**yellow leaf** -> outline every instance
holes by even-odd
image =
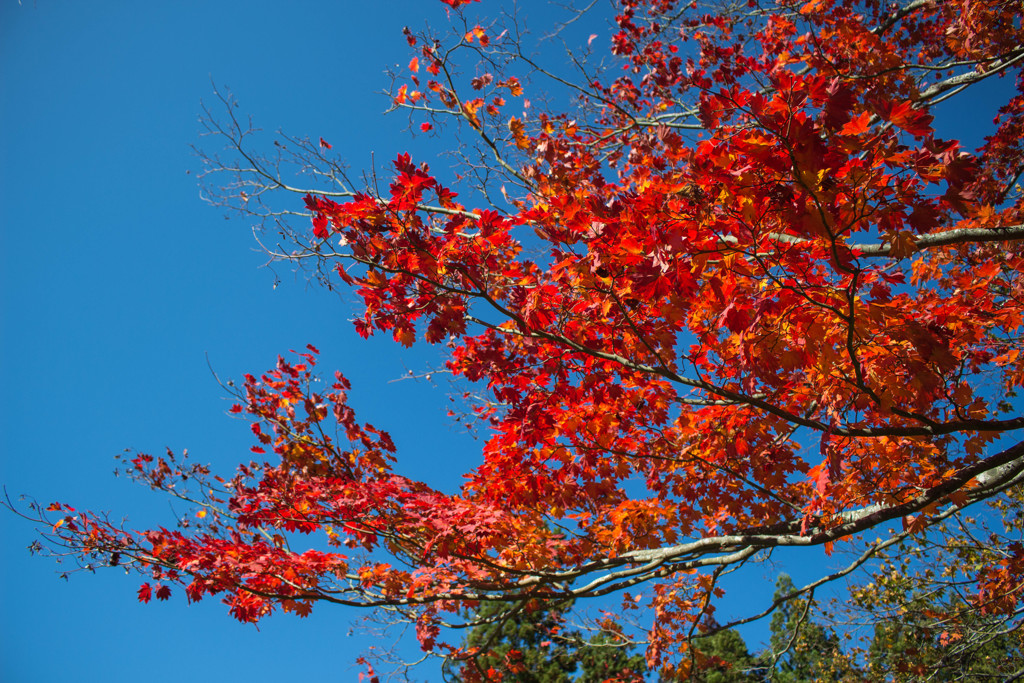
[[[509,120],[508,126],[509,130],[512,134],[515,140],[517,148],[526,149],[531,145],[525,134],[525,127],[524,123],[514,117]]]

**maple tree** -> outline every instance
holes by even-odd
[[[509,605],[619,595],[625,613],[647,607],[646,664],[667,681],[716,664],[701,651],[701,639],[800,600],[894,545],[973,504],[999,496],[1024,476],[1024,422],[1013,399],[1024,378],[1020,339],[1024,310],[1022,196],[1017,180],[1024,167],[1024,46],[1016,4],[994,0],[910,1],[904,4],[826,0],[710,5],[662,0],[618,0],[610,47],[591,38],[569,77],[531,57],[515,19],[464,0],[443,0],[453,34],[405,36],[414,56],[392,89],[393,108],[407,110],[416,130],[459,135],[459,174],[449,184],[409,154],[397,156],[389,182],[351,183],[327,142],[288,138],[274,159],[254,154],[235,115],[209,125],[239,152],[239,164],[212,159],[213,171],[233,173],[221,196],[274,222],[292,246],[274,257],[311,266],[318,281],[358,298],[360,335],[389,334],[400,344],[441,344],[448,354],[446,371],[467,384],[472,417],[486,437],[479,462],[456,492],[442,491],[400,475],[390,435],[355,418],[342,373],[325,388],[315,380],[316,348],[293,354],[236,387],[236,412],[251,419],[257,458],[225,479],[176,455],[127,457],[132,477],[197,506],[184,528],[135,531],[59,502],[39,511],[51,543],[88,561],[124,566],[146,575],[139,600],[167,599],[176,585],[193,601],[220,595],[237,619],[253,623],[277,609],[305,616],[317,602],[384,609],[415,624],[422,649],[458,662],[487,653],[460,645],[446,630],[484,601]],[[717,626],[711,619],[723,574],[782,548],[822,547],[830,554],[838,544],[857,544],[860,553],[846,568],[776,598],[764,613]],[[998,78],[1008,92],[988,137],[974,151],[939,135],[946,100],[965,98]],[[976,567],[966,605],[978,615],[1019,611],[1024,544],[1010,541],[995,564]],[[303,194],[308,224],[289,223],[270,197],[279,191]],[[327,186],[305,189],[282,175],[288,165],[313,171]],[[546,106],[533,99],[547,90],[562,94]]]

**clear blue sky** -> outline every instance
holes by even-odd
[[[403,472],[439,484],[470,466],[476,445],[445,421],[443,392],[414,382],[388,382],[430,361],[424,353],[403,351],[385,338],[362,342],[351,329],[347,306],[284,269],[277,289],[244,219],[227,220],[200,200],[190,144],[198,144],[200,99],[212,100],[211,78],[232,88],[244,111],[266,130],[329,139],[356,170],[410,148],[403,116],[384,117],[384,68],[409,62],[401,27],[444,23],[444,7],[433,0],[373,2],[108,2],[4,1],[0,6],[0,206],[4,387],[0,481],[10,493],[129,515],[134,526],[171,522],[167,501],[111,475],[114,455],[126,448],[152,452],[183,448],[225,474],[249,455],[247,425],[224,416],[229,405],[207,368],[205,355],[223,378],[268,368],[278,353],[314,342],[323,352],[323,368],[343,370],[354,383],[353,402],[360,417],[392,432],[399,447]],[[81,680],[128,681],[235,680],[355,680],[353,661],[374,640],[346,634],[359,614],[322,606],[306,621],[287,616],[265,620],[259,630],[235,623],[216,600],[189,607],[179,595],[167,603],[140,605],[134,595],[140,580],[110,570],[59,581],[54,563],[26,553],[34,531],[9,514],[0,514],[4,560],[0,564],[0,677],[4,682]],[[767,592],[776,568],[764,569]],[[590,30],[579,26],[579,44]],[[419,677],[436,679],[429,668]]]
[[[171,522],[167,501],[111,474],[115,455],[126,447],[153,452],[184,449],[227,474],[248,455],[247,425],[224,415],[229,405],[207,368],[205,354],[223,378],[269,368],[279,353],[313,343],[321,347],[325,371],[342,368],[354,383],[353,400],[360,417],[390,430],[403,449],[405,468],[426,477],[450,459],[462,468],[473,443],[448,427],[439,394],[412,382],[387,383],[426,361],[383,339],[364,343],[352,332],[347,306],[284,269],[277,289],[245,219],[228,220],[201,201],[196,181],[200,99],[212,100],[211,78],[232,88],[243,108],[262,128],[330,139],[356,169],[387,161],[409,147],[402,116],[384,117],[385,67],[409,62],[401,28],[445,21],[441,3],[400,0],[369,2],[73,2],[4,0],[0,7],[0,221],[2,229],[2,352],[5,359],[0,480],[9,492],[129,515],[134,525]],[[4,562],[0,563],[0,681],[98,681],[267,680],[284,675],[307,680],[355,680],[353,661],[370,640],[345,637],[358,614],[323,608],[306,620],[273,617],[257,629],[234,622],[216,600],[190,607],[180,598],[146,607],[134,599],[139,580],[111,570],[59,580],[53,562],[27,554],[34,531],[9,514],[0,514]]]

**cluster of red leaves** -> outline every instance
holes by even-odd
[[[340,279],[362,299],[359,333],[389,332],[400,344],[447,342],[452,374],[485,385],[490,400],[477,411],[492,433],[459,495],[446,495],[391,472],[393,446],[387,434],[354,421],[341,374],[327,394],[314,391],[312,352],[247,382],[237,411],[252,418],[258,453],[274,452],[276,462],[242,467],[235,478],[210,487],[203,520],[191,534],[162,529],[132,536],[86,516],[70,516],[59,532],[88,552],[118,552],[133,557],[158,581],[184,584],[190,600],[224,592],[236,617],[253,622],[277,605],[304,615],[314,600],[370,605],[422,605],[417,630],[426,649],[438,647],[438,614],[461,609],[483,596],[540,596],[639,551],[670,548],[689,539],[776,530],[780,539],[822,534],[843,524],[843,514],[872,505],[894,508],[940,486],[987,455],[990,441],[1024,426],[1022,418],[1004,419],[984,380],[1010,391],[1024,382],[1024,361],[1018,354],[1024,310],[1024,254],[1018,244],[986,237],[1020,224],[1024,206],[1009,187],[1023,164],[1020,94],[1000,110],[997,130],[975,154],[936,136],[931,105],[950,90],[950,65],[974,64],[976,76],[1019,57],[1019,20],[1007,2],[917,3],[904,13],[877,2],[758,6],[749,13],[702,15],[671,0],[622,0],[611,52],[622,59],[623,76],[587,84],[598,106],[586,124],[563,113],[502,121],[502,95],[523,95],[516,76],[476,75],[470,100],[459,96],[441,48],[409,34],[411,86],[398,89],[395,106],[440,106],[469,123],[491,143],[529,191],[504,212],[468,209],[426,166],[399,155],[387,195],[359,194],[345,203],[307,195],[314,236]],[[685,676],[685,662],[672,663],[716,588],[689,563],[645,573],[648,581],[676,575],[656,588],[649,662]],[[289,537],[320,531],[332,545],[386,552],[414,569],[317,550],[292,552]],[[164,491],[181,471],[165,460],[137,460],[138,476]],[[488,48],[489,35],[478,26],[459,37],[460,44]],[[982,576],[982,595],[1021,563]],[[433,79],[418,91],[420,59]],[[973,229],[971,240],[933,238]],[[611,578],[597,588],[630,585]]]
[[[481,579],[495,572],[464,558],[477,558],[505,546],[495,565],[507,560],[514,567],[525,561],[522,551],[522,521],[500,508],[446,495],[391,472],[393,445],[387,433],[356,422],[347,401],[348,381],[338,372],[327,394],[314,391],[315,348],[294,363],[281,358],[275,368],[258,378],[249,374],[232,412],[249,416],[258,445],[251,450],[262,455],[270,448],[280,462],[242,465],[233,479],[210,478],[204,467],[183,467],[171,453],[166,457],[139,455],[129,460],[133,477],[155,488],[203,505],[195,520],[184,521],[187,532],[162,528],[139,533],[126,532],[103,519],[55,503],[50,509],[68,513],[52,530],[87,554],[104,559],[116,552],[121,566],[132,564],[158,581],[182,586],[190,602],[220,593],[238,620],[254,623],[278,607],[305,617],[316,599],[348,604],[429,601],[433,595],[447,595],[465,574]],[[348,553],[290,549],[300,536],[323,532],[327,547],[385,551],[425,570],[409,571],[367,560],[354,563]],[[154,591],[148,582],[139,589],[139,600],[149,602]],[[426,642],[437,628],[425,620],[419,630]],[[161,583],[155,592],[157,599],[168,599],[171,588]],[[536,551],[545,558],[550,547]],[[185,496],[186,485],[195,492]]]

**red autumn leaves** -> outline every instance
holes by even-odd
[[[448,372],[465,385],[487,439],[458,491],[440,492],[395,472],[395,447],[387,433],[355,421],[343,375],[322,391],[313,374],[317,350],[286,359],[260,377],[246,376],[235,412],[252,420],[259,462],[243,465],[232,480],[212,479],[169,458],[132,460],[138,479],[176,495],[172,482],[201,481],[204,514],[191,530],[127,534],[88,515],[54,530],[86,553],[119,552],[155,580],[160,601],[177,582],[192,600],[223,593],[235,617],[252,622],[279,608],[305,616],[315,601],[408,608],[424,647],[462,656],[443,640],[438,624],[481,599],[587,598],[646,581],[657,585],[649,664],[686,662],[687,635],[718,588],[699,568],[743,561],[765,547],[836,543],[850,519],[871,506],[914,513],[921,529],[940,504],[972,496],[978,481],[927,497],[991,455],[990,442],[1024,427],[995,397],[1024,383],[1017,346],[1024,317],[1024,259],[1015,230],[1024,212],[1007,179],[1021,163],[1019,94],[1008,103],[996,131],[974,152],[939,135],[932,104],[1005,58],[1006,27],[981,36],[972,15],[1008,12],[989,3],[964,3],[960,10],[924,4],[899,17],[825,0],[778,13],[701,15],[673,2],[622,1],[611,52],[625,68],[580,84],[582,111],[507,116],[504,97],[522,97],[526,74],[499,73],[492,60],[459,83],[443,50],[408,33],[410,83],[396,86],[394,105],[464,121],[489,155],[494,181],[469,205],[425,164],[399,154],[388,180],[342,201],[307,194],[313,238],[301,245],[361,301],[354,326],[365,337],[382,331],[401,344],[446,344]],[[468,22],[457,30],[456,45],[477,55],[498,49],[489,31]],[[986,596],[1004,586],[1021,553],[978,579]],[[976,64],[955,82],[913,60],[928,64]],[[934,236],[956,231],[971,239],[935,241]],[[1002,242],[983,232],[996,228],[1015,237]],[[146,582],[138,599],[149,602],[155,590]],[[434,80],[419,89],[421,64]]]

